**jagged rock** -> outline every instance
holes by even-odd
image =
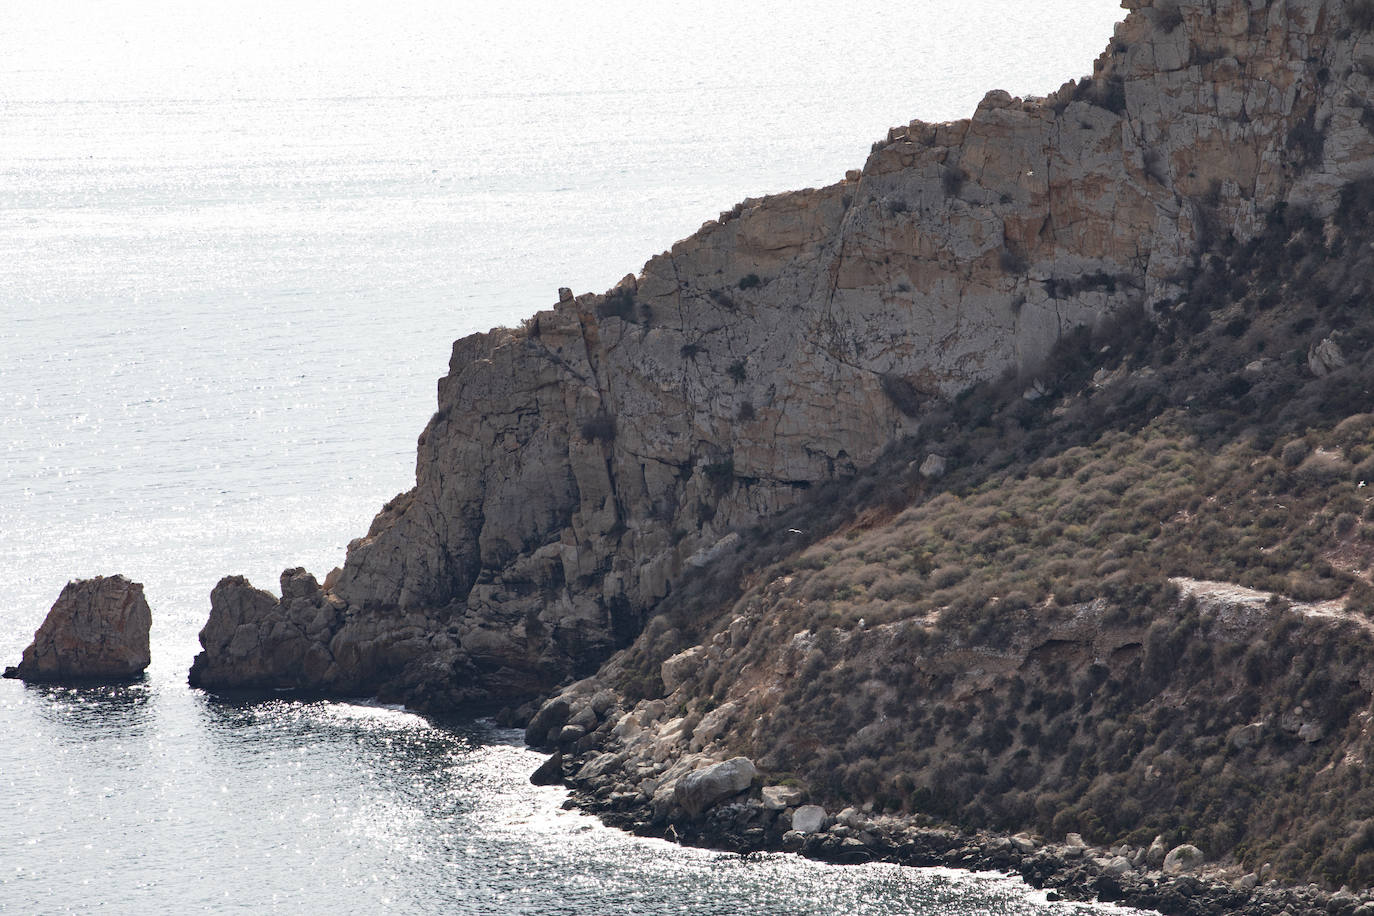
[[[665,692],[670,694],[674,691],[693,673],[700,668],[706,656],[706,650],[700,646],[694,646],[667,659],[660,665],[660,678],[664,686]]]
[[[1165,843],[1162,835],[1157,835],[1152,842],[1147,851],[1146,856],[1146,862],[1150,868],[1161,868],[1169,851]]]
[[[545,703],[534,715],[526,727],[525,742],[532,747],[543,747],[551,733],[565,725],[571,714],[570,704],[563,697],[557,697]]]
[[[1112,858],[1103,868],[1104,873],[1118,877],[1129,873],[1134,870],[1130,859],[1122,855],[1117,855]]]
[[[690,567],[699,568],[707,566],[714,562],[722,556],[739,547],[741,539],[738,533],[732,532],[713,544],[698,551],[688,558],[686,562]]]
[[[919,472],[922,477],[929,479],[939,478],[945,474],[947,464],[946,460],[943,456],[936,454],[929,454],[920,465]]]
[[[62,591],[38,630],[31,645],[25,649],[19,665],[6,668],[3,676],[32,681],[122,680],[139,676],[150,664],[150,644],[151,611],[145,599],[142,585],[118,575],[69,582]]]
[[[584,737],[587,733],[587,729],[579,725],[567,725],[558,730],[556,739],[556,743],[565,747],[571,745]]]
[[[1162,870],[1167,874],[1180,874],[1191,871],[1203,864],[1204,855],[1198,847],[1188,844],[1183,844],[1172,849],[1163,860]]]
[[[746,757],[736,757],[689,773],[678,781],[674,790],[674,802],[683,808],[690,816],[695,816],[716,803],[749,787],[757,774],[754,764]]]
[[[765,809],[775,811],[781,811],[799,804],[805,796],[800,788],[785,786],[767,786],[762,788],[761,793],[762,802]]]
[[[1313,375],[1321,377],[1346,366],[1347,361],[1339,345],[1333,337],[1327,337],[1311,346],[1308,353],[1308,366]]]

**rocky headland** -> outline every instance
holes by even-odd
[[[142,585],[117,575],[70,582],[65,586],[16,666],[6,667],[3,676],[27,681],[66,682],[127,680],[140,676],[150,663],[151,610],[144,596]]]
[[[841,183],[737,204],[601,296],[570,293],[520,326],[459,339],[418,447],[415,488],[392,499],[322,584],[303,569],[283,572],[280,598],[234,576],[218,583],[190,681],[207,689],[264,688],[379,695],[426,710],[496,709],[560,755],[542,777],[568,780],[583,803],[631,829],[728,846],[1014,868],[1038,883],[1176,912],[1357,912],[1365,898],[1333,889],[1374,885],[1374,779],[1370,779],[1374,530],[1364,494],[1374,478],[1374,288],[1374,3],[1353,0],[1127,0],[1128,13],[1089,75],[1033,100],[990,91],[969,120],[895,127]],[[1189,848],[1202,859],[1170,872],[1156,851]]]

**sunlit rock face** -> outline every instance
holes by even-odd
[[[918,427],[928,401],[1011,371],[1033,387],[1037,368],[1064,332],[1129,309],[1186,308],[1179,279],[1211,245],[1252,236],[1280,204],[1331,210],[1341,183],[1374,170],[1374,138],[1366,126],[1374,39],[1336,0],[1185,0],[1176,4],[1128,0],[1129,13],[1087,76],[1040,100],[990,91],[969,120],[895,127],[859,171],[828,187],[745,201],[649,262],[606,295],[566,296],[522,325],[459,339],[438,389],[438,410],[419,438],[415,488],[391,500],[325,584],[235,610],[232,636],[218,618],[235,602],[216,601],[195,680],[204,686],[297,686],[330,691],[375,691],[433,707],[528,698],[591,669],[633,634],[686,567],[707,564],[731,535],[793,503],[809,486],[848,474]]]
[[[35,635],[33,643],[25,649],[19,665],[5,669],[4,676],[34,681],[124,680],[140,676],[150,663],[150,644],[151,610],[144,596],[142,585],[118,575],[68,582]]]

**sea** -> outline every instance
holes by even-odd
[[[144,584],[153,612],[152,667],[132,686],[68,688],[0,681],[0,913],[810,914],[1022,914],[1099,912],[1099,908],[1054,903],[1009,877],[881,866],[828,867],[785,855],[739,857],[632,837],[563,807],[564,791],[527,784],[541,757],[486,720],[435,721],[361,697],[331,702],[228,700],[186,686],[215,581],[235,573],[273,590],[281,569],[304,565],[323,578],[385,500],[413,484],[415,439],[431,413],[453,339],[519,320],[556,302],[558,287],[601,292],[741,198],[837,181],[893,124],[967,116],[988,88],[1041,95],[1088,71],[1122,13],[1110,0],[856,0],[846,3],[625,0],[223,0],[6,0],[0,23],[0,664],[14,664],[68,579],[120,573]]]

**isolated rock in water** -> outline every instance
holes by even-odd
[[[142,585],[118,575],[69,582],[64,588],[17,666],[7,668],[3,676],[37,681],[92,680],[115,680],[135,677],[143,672],[150,662],[149,634],[151,623],[151,611],[144,597]]]
[[[674,801],[694,817],[717,802],[749,787],[757,774],[755,766],[747,757],[736,757],[687,774],[675,786]]]

